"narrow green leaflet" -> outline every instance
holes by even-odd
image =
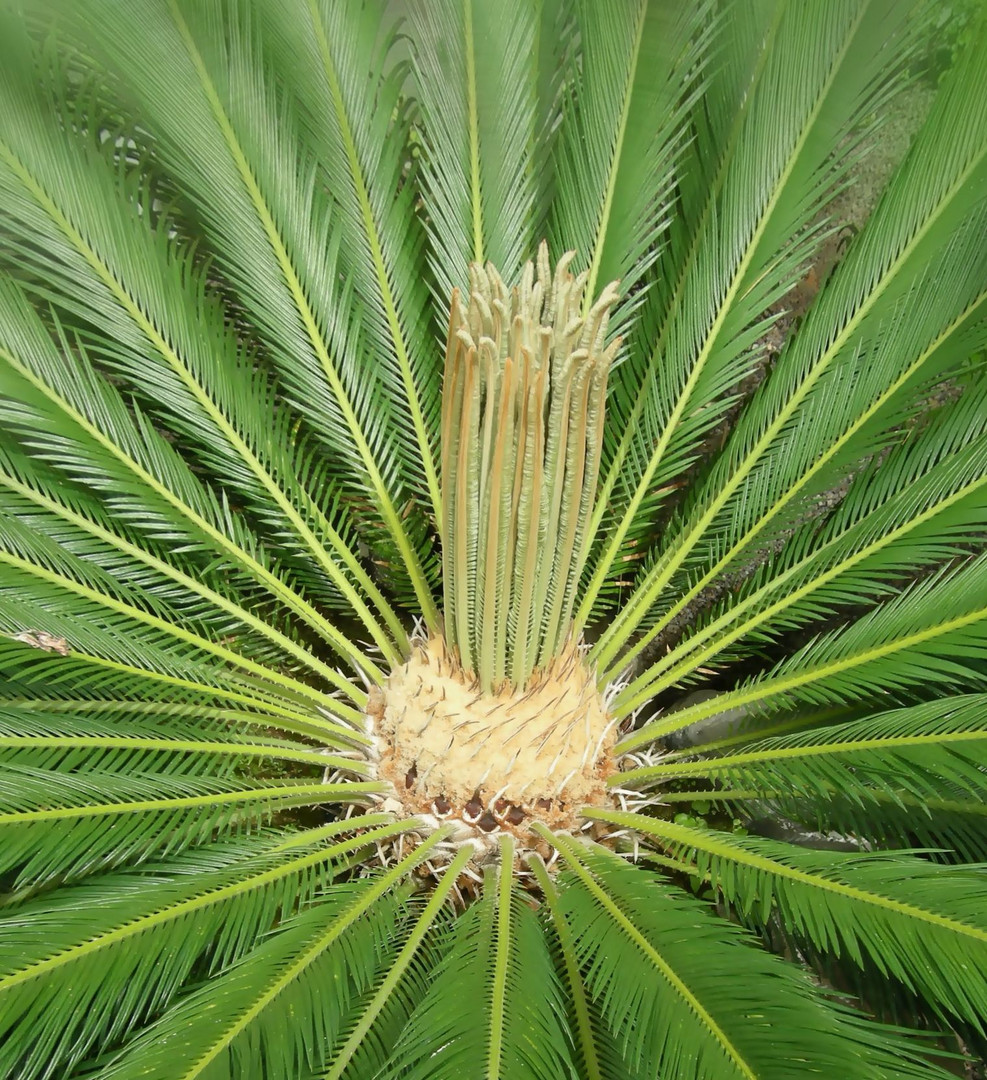
[[[987,923],[984,918],[987,875],[982,867],[953,867],[934,864],[913,856],[890,853],[858,854],[809,850],[764,839],[744,837],[611,811],[591,811],[592,817],[627,824],[660,841],[667,849],[695,861],[699,869],[726,898],[763,922],[776,906],[788,925],[820,948],[859,962],[866,956],[881,969],[976,1026],[982,1023],[987,1003]]]

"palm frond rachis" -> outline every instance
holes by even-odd
[[[0,1074],[14,1078],[663,1077],[668,1078],[935,1077],[927,1042],[886,1022],[954,1030],[972,1047],[987,1017],[985,758],[987,739],[987,388],[978,364],[987,336],[987,28],[969,13],[933,102],[877,205],[784,347],[768,352],[792,293],[833,238],[827,211],[930,55],[925,7],[896,0],[698,4],[430,0],[412,5],[407,41],[382,28],[383,6],[312,0],[83,0],[68,6],[24,0],[0,11],[0,756]]]

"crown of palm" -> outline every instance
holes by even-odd
[[[975,12],[905,157],[794,332],[793,290],[833,261],[838,221],[827,216],[930,51],[925,7],[890,0],[744,4],[422,1],[400,33],[379,5],[306,0],[9,4],[0,17],[0,657],[0,891],[0,1071],[12,1077],[650,1077],[939,1076],[924,1042],[880,1021],[900,1016],[975,1039],[987,1014],[985,859],[987,386],[976,361],[987,340],[987,27]],[[870,1017],[820,988],[820,975],[867,1002]]]

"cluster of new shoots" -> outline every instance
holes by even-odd
[[[546,667],[564,648],[588,545],[586,526],[595,499],[603,433],[604,405],[608,370],[620,342],[604,347],[609,311],[617,298],[616,283],[610,284],[592,306],[583,302],[587,273],[575,277],[567,270],[574,253],[563,255],[552,276],[545,244],[539,249],[537,271],[528,263],[519,286],[509,291],[493,266],[472,268],[470,297],[464,308],[457,290],[453,293],[445,366],[441,441],[442,523],[445,637],[466,672],[475,673],[483,690],[492,693],[508,683],[522,687],[537,667]]]
[[[590,541],[587,531],[599,474],[607,375],[620,342],[605,343],[609,313],[618,296],[614,282],[594,301],[585,295],[588,274],[570,274],[571,251],[551,271],[546,244],[540,245],[536,266],[527,263],[518,286],[508,290],[494,266],[472,267],[468,303],[453,292],[444,373],[441,450],[444,634],[416,641],[411,659],[395,671],[369,708],[380,751],[379,774],[390,780],[401,809],[433,824],[451,823],[464,838],[490,850],[499,834],[523,835],[533,817],[564,829],[578,828],[580,807],[605,799],[614,732],[594,676],[572,631],[572,615]]]

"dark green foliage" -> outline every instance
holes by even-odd
[[[987,18],[966,17],[947,72],[923,72],[933,21],[922,0],[621,0],[416,0],[400,27],[382,0],[1,0],[0,54],[0,1076],[14,1080],[360,1080],[420,1077],[603,1080],[942,1076],[932,1052],[983,1038],[987,1005],[987,380]],[[416,631],[442,628],[440,443],[442,350],[452,288],[466,288],[469,262],[491,260],[510,285],[543,240],[588,273],[587,304],[615,277],[623,280],[606,345],[622,338],[608,384],[599,481],[573,615],[620,732],[611,798],[589,808],[577,837],[537,824],[478,866],[450,833],[392,813],[366,715]],[[937,86],[868,220],[833,265],[833,201],[881,146],[881,126]],[[811,292],[799,325],[787,314],[798,290]]]

